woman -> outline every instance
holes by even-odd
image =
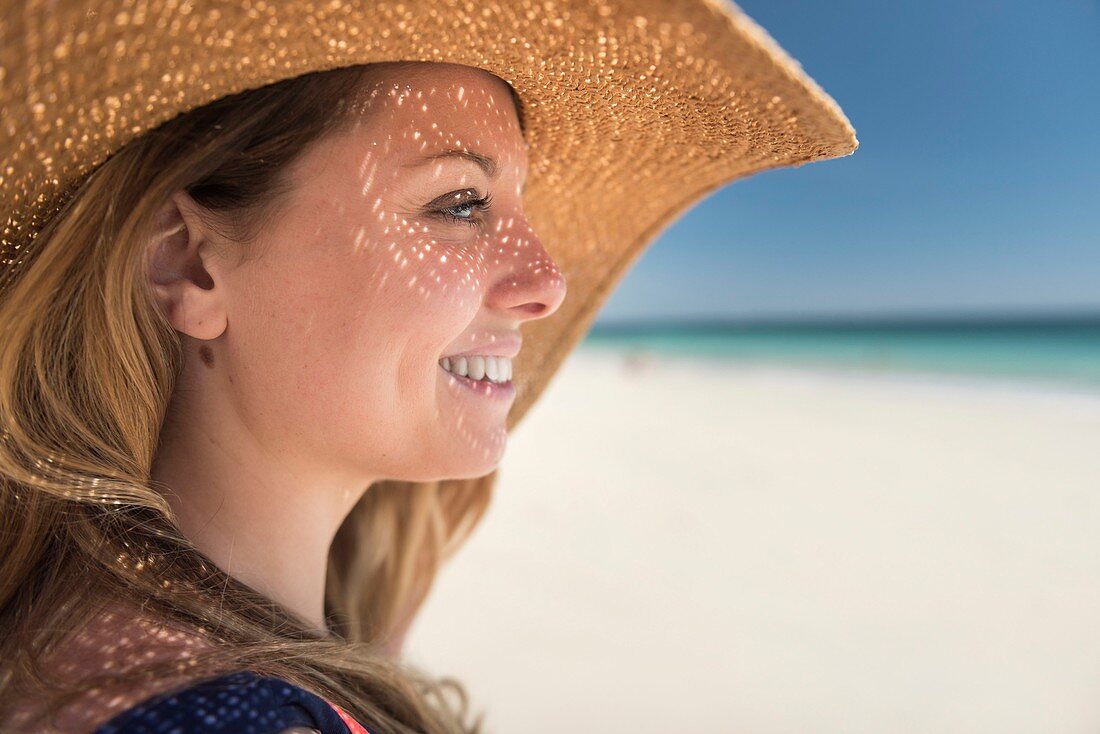
[[[473,732],[460,684],[430,678],[400,660],[400,643],[439,568],[481,518],[511,429],[580,337],[609,291],[657,231],[714,187],[755,171],[850,153],[856,141],[840,109],[737,9],[707,1],[507,3],[482,6],[412,2],[371,4],[131,3],[119,1],[87,10],[76,3],[6,7],[0,45],[3,260],[0,287],[0,719],[5,731],[202,731]]]

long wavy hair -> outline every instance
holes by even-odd
[[[58,211],[24,247],[34,254],[0,296],[0,721],[29,695],[52,711],[91,691],[182,674],[201,679],[243,668],[283,678],[336,702],[377,734],[480,732],[483,715],[470,724],[466,691],[452,678],[433,678],[384,651],[399,625],[420,607],[441,564],[462,544],[487,508],[494,476],[432,483],[380,482],[371,486],[340,528],[330,551],[325,604],[330,635],[320,637],[287,610],[221,570],[182,535],[162,494],[151,484],[150,473],[164,416],[183,361],[180,339],[148,291],[145,251],[157,211],[179,188],[187,191],[245,252],[286,184],[285,170],[308,145],[341,128],[353,115],[366,64],[308,74],[226,97],[179,116],[131,141],[69,190]],[[50,654],[100,608],[104,599],[122,600],[167,623],[201,634],[213,644],[183,660],[131,661],[77,681],[60,678],[49,664]]]

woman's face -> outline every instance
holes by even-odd
[[[514,104],[505,82],[482,70],[449,64],[401,63],[374,66],[356,125],[307,149],[289,172],[293,186],[258,237],[257,256],[221,273],[227,323],[219,351],[234,412],[267,450],[356,476],[417,481],[481,476],[496,468],[506,445],[506,417],[515,395],[511,385],[458,377],[440,365],[445,356],[454,367],[457,355],[480,356],[513,358],[521,347],[520,324],[553,314],[565,296],[565,280],[526,220],[522,198],[528,162]]]

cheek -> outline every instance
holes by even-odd
[[[468,244],[443,243],[436,241],[418,241],[407,244],[401,255],[381,277],[386,281],[385,287],[379,291],[374,313],[386,326],[387,349],[393,350],[399,344],[399,357],[406,362],[400,366],[399,374],[411,381],[424,374],[435,377],[435,366],[438,359],[451,344],[467,330],[480,311],[484,298],[486,280],[485,269],[478,249]],[[417,384],[415,389],[422,390],[422,384]]]
[[[431,308],[449,308],[454,311],[468,312],[472,319],[483,296],[486,276],[483,251],[476,242],[464,243],[450,243],[433,240],[421,240],[407,244],[397,259],[388,279],[394,281],[400,297],[427,305]]]
[[[245,296],[243,302],[234,305],[233,342],[243,352],[235,362],[242,371],[253,406],[277,420],[326,423],[362,420],[364,414],[392,422],[418,402],[428,399],[425,380],[437,380],[437,357],[470,327],[484,301],[487,279],[482,243],[470,236],[461,241],[438,241],[420,233],[376,232],[337,244],[332,237],[313,239],[311,246],[292,249],[310,256],[267,258],[230,289]]]
[[[238,317],[229,324],[230,345],[240,355],[233,361],[245,374],[239,389],[251,393],[253,404],[259,406],[265,416],[291,424],[309,420],[310,415],[331,415],[341,404],[341,392],[346,399],[351,375],[383,374],[384,367],[371,365],[371,345],[360,341],[364,334],[357,333],[358,319],[367,317],[351,268],[330,269],[314,264],[292,270],[270,271],[247,287],[252,296],[233,312]]]

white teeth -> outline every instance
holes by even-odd
[[[444,357],[439,362],[440,366],[452,374],[467,377],[474,380],[484,380],[497,384],[508,383],[512,377],[512,360],[507,357],[491,355],[471,355],[452,358]]]
[[[478,380],[482,379],[485,375],[485,358],[481,356],[470,356],[468,359],[468,372],[467,376],[471,379]]]

